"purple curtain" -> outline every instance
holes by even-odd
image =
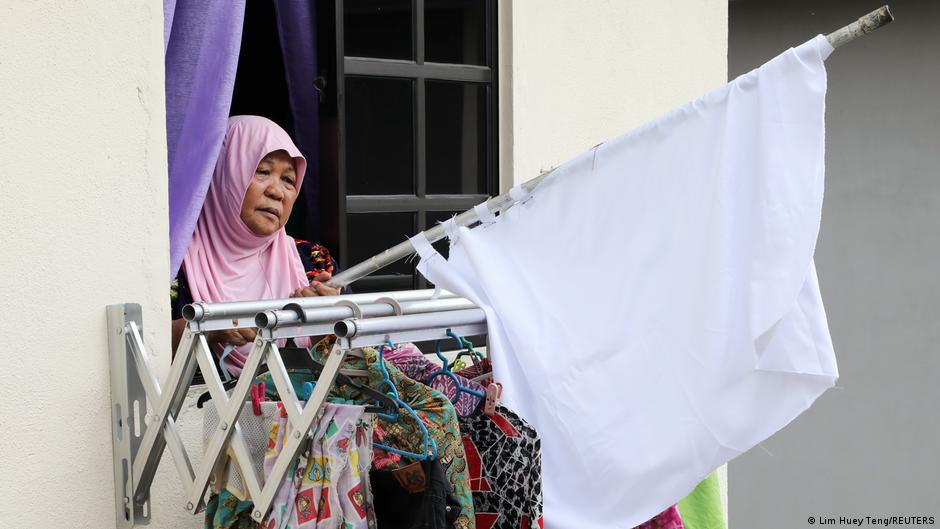
[[[293,139],[309,162],[302,193],[307,212],[306,224],[311,238],[318,242],[320,233],[319,205],[320,197],[319,144],[319,95],[314,87],[318,66],[317,62],[315,0],[274,0],[282,53],[286,74],[290,105],[293,121]]]
[[[246,0],[190,0],[184,1],[164,0],[165,26],[165,65],[169,191],[171,279],[176,276],[193,233],[210,181],[227,125],[240,48]]]

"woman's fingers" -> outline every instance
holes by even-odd
[[[252,328],[246,328],[238,330],[245,341],[246,339],[246,343],[254,341],[257,334],[256,330]]]
[[[318,281],[311,281],[311,287],[316,293],[315,295],[323,296],[338,295],[341,289],[326,286]]]
[[[313,280],[321,282],[325,282],[330,280],[332,277],[331,273],[327,271],[321,271],[313,277]]]
[[[232,345],[239,346],[246,344],[248,342],[241,332],[237,329],[233,329],[225,331],[225,339],[228,343]]]

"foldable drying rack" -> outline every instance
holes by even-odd
[[[254,505],[252,519],[262,521],[291,463],[301,451],[305,435],[313,425],[347,353],[353,349],[387,343],[447,339],[447,330],[463,336],[486,334],[485,313],[468,300],[446,293],[434,300],[433,289],[343,296],[210,304],[196,303],[186,306],[183,313],[187,323],[164,386],[160,386],[141,334],[142,320],[139,304],[112,305],[107,308],[111,375],[112,431],[116,517],[118,529],[149,523],[150,487],[166,446],[172,456],[186,497],[185,509],[194,515],[204,509],[206,490],[219,459],[232,450]],[[258,326],[259,330],[242,372],[254,375],[266,363],[288,416],[291,434],[264,484],[251,465],[248,448],[238,422],[255,376],[241,376],[230,394],[225,391],[205,335],[208,331]],[[279,352],[277,340],[335,333],[338,339],[325,362],[325,366],[305,406],[297,396]],[[216,429],[209,434],[200,464],[195,469],[175,424],[198,364],[220,418]]]

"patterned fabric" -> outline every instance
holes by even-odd
[[[314,244],[304,240],[296,239],[295,241],[298,247],[298,251],[305,268],[307,277],[312,280],[318,273],[325,271],[332,275],[337,268],[336,262],[332,257],[328,249],[322,245]]]
[[[463,369],[457,371],[457,374],[471,380],[486,374],[492,374],[492,364],[488,357],[475,364],[471,365]],[[486,388],[492,381],[492,377],[476,382]]]
[[[307,275],[311,279],[322,271],[327,271],[332,274],[339,271],[338,265],[325,247],[302,240],[295,240],[296,246]],[[181,268],[177,278],[171,282],[170,294],[172,319],[182,319],[182,308],[186,305],[194,302],[184,268]],[[341,292],[347,294],[351,292],[350,287],[345,287]]]
[[[414,344],[407,343],[396,347],[396,354],[389,356],[389,361],[411,379],[424,382],[431,375],[442,368],[428,359],[424,355]],[[458,416],[464,417],[474,414],[484,399],[462,391],[458,400],[453,404]],[[452,402],[457,393],[453,379],[447,376],[436,376],[431,383],[432,388],[442,393]],[[455,373],[458,380],[463,387],[483,393],[486,389],[481,385]]]
[[[270,515],[263,525],[264,529],[367,529],[376,525],[368,483],[368,474],[371,463],[371,422],[363,421],[364,407],[328,403],[321,409],[312,438],[275,497]],[[289,433],[287,417],[282,417],[272,428],[265,460],[265,478],[269,475]]]
[[[468,417],[461,417],[459,421],[463,444],[466,452],[477,525],[477,529],[526,529],[542,525],[541,444],[537,431],[515,413],[504,406],[497,405],[495,414],[491,417],[481,413]]]
[[[253,506],[252,501],[242,501],[226,490],[222,490],[219,494],[212,495],[206,507],[204,525],[205,529],[258,529],[258,524],[250,517]]]
[[[635,529],[683,529],[683,524],[677,507],[673,505],[650,520],[636,527]]]
[[[461,439],[457,415],[452,405],[446,397],[437,391],[407,377],[387,360],[385,366],[400,398],[418,414],[438,448],[438,456],[454,494],[461,506],[461,512],[454,524],[455,529],[475,529],[475,523],[472,494],[469,485],[466,458]],[[391,446],[418,453],[423,450],[423,437],[420,427],[405,413],[397,421],[386,421],[378,417],[375,424],[385,432],[385,441]],[[381,371],[377,366],[378,353],[372,348],[362,348],[365,358],[346,357],[344,368],[369,369],[369,384],[375,388],[382,379]],[[325,359],[336,338],[331,335],[318,342],[314,348],[315,354]],[[353,388],[337,384],[330,391],[337,397],[354,400],[358,397]],[[411,461],[402,460],[385,467],[391,470],[404,466]]]

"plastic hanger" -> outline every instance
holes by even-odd
[[[464,356],[470,356],[472,360],[473,364],[477,364],[479,360],[484,360],[484,355],[480,352],[475,350],[472,342],[462,337],[459,339],[466,348],[458,353],[453,362],[450,363],[449,369],[452,371],[459,360]]]
[[[485,400],[485,394],[465,387],[461,385],[458,378],[450,369],[447,359],[441,351],[441,339],[435,343],[435,355],[442,361],[443,365],[442,369],[434,372],[425,379],[424,383],[430,386],[435,378],[442,376],[446,376],[452,379],[456,388],[455,396],[450,400],[454,404],[458,402],[461,393],[467,393],[478,397]],[[448,336],[454,338],[462,348],[464,345],[464,340],[448,329],[446,333]]]
[[[336,381],[341,384],[349,386],[363,395],[376,402],[377,406],[368,406],[365,411],[369,413],[377,413],[384,417],[393,417],[397,409],[397,403],[384,393],[366,385],[357,383],[347,375],[341,372],[336,375]],[[288,346],[280,349],[282,360],[286,368],[307,370],[311,371],[313,375],[318,376],[324,370],[324,365],[313,358],[309,350],[305,348]],[[314,383],[306,382],[305,387],[309,384],[310,391],[303,400],[308,400],[313,388]]]
[[[381,390],[387,386],[387,392],[398,404],[400,408],[405,410],[416,422],[419,426],[422,432],[423,438],[423,453],[420,454],[403,450],[379,443],[373,443],[373,447],[421,461],[426,460],[430,457],[432,459],[436,459],[438,454],[438,449],[437,444],[434,439],[431,439],[427,428],[414,410],[400,399],[397,389],[391,381],[384,360],[383,352],[386,347],[394,349],[394,345],[390,340],[386,340],[386,343],[379,347],[378,352],[378,366],[382,375],[382,379],[379,383],[377,389]],[[400,418],[393,417],[387,420],[395,420]],[[429,447],[432,453],[429,455]]]

